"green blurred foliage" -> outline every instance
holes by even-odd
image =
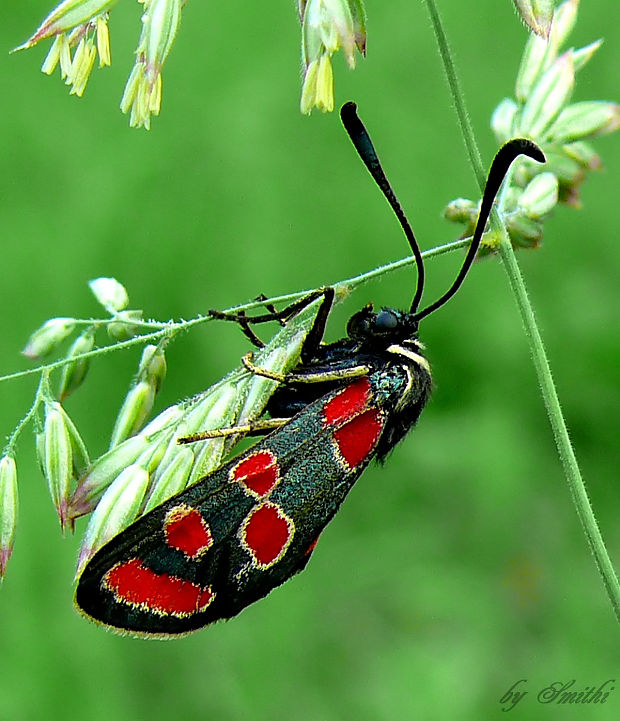
[[[21,508],[15,552],[0,594],[0,717],[13,720],[38,718],[274,720],[472,719],[501,717],[499,698],[516,680],[527,679],[528,695],[510,715],[522,719],[577,719],[580,711],[535,702],[536,691],[554,681],[575,680],[578,688],[601,683],[618,673],[618,629],[570,500],[536,384],[520,322],[500,264],[493,259],[478,263],[456,300],[423,324],[422,335],[435,368],[436,392],[418,427],[383,466],[367,470],[320,544],[307,571],[237,618],[184,639],[165,643],[118,637],[84,621],[71,609],[72,575],[79,537],[63,539],[26,436],[18,458]],[[0,189],[3,245],[1,373],[28,367],[18,353],[30,332],[50,316],[99,314],[85,283],[94,276],[113,275],[129,287],[132,305],[157,318],[184,317],[245,301],[260,292],[276,294],[328,284],[406,254],[399,228],[350,147],[336,116],[299,115],[299,33],[293,3],[188,3],[174,51],[164,71],[163,110],[150,132],[132,130],[117,108],[139,33],[139,5],[121,2],[111,17],[112,68],[94,72],[83,100],[70,97],[59,80],[37,72],[47,47],[7,56],[49,10],[49,0],[5,4],[2,31],[3,112],[0,121],[3,155]],[[519,255],[540,322],[576,450],[612,558],[619,566],[620,342],[617,330],[620,138],[612,136],[598,142],[607,170],[591,177],[583,189],[583,211],[561,208],[547,225],[543,249]],[[448,200],[476,193],[423,4],[369,2],[369,55],[354,73],[336,60],[336,104],[355,98],[424,248],[453,239],[454,228],[439,217]],[[512,88],[526,34],[508,0],[444,0],[440,3],[483,154],[489,161],[495,149],[488,125],[491,111]],[[168,353],[169,370],[158,408],[208,386],[235,364],[248,346],[236,327],[212,324],[176,341]],[[66,403],[94,455],[103,450],[140,354],[135,350],[93,363],[88,383]],[[578,46],[605,35],[600,54],[580,75],[575,99],[619,99],[620,3],[583,2],[572,41]],[[338,338],[347,315],[369,300],[406,307],[415,281],[410,268],[363,288],[335,315],[328,332]],[[2,385],[2,433],[8,433],[29,406],[36,382],[31,378]],[[429,262],[428,300],[446,288],[459,263],[454,255]],[[588,718],[617,719],[620,688],[604,706],[587,706]]]

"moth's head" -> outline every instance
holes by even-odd
[[[417,334],[418,324],[411,313],[385,307],[376,313],[371,303],[352,316],[347,325],[347,332],[350,338],[362,342],[385,343],[389,344],[413,337]]]

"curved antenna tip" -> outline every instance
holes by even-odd
[[[546,156],[540,147],[534,142],[525,138],[515,138],[505,143],[501,150],[508,149],[515,158],[519,155],[525,155],[534,160],[540,163],[546,163]]]
[[[519,155],[524,155],[535,161],[542,163],[546,162],[546,157],[538,145],[532,141],[524,138],[516,138],[505,143],[497,153],[491,165],[483,194],[478,218],[469,249],[457,277],[448,291],[433,303],[415,314],[415,319],[418,321],[432,313],[445,304],[457,291],[471,268],[481,242],[483,233],[496,196],[505,177],[511,165]]]
[[[346,121],[347,116],[353,115],[357,115],[357,104],[352,101],[348,101],[341,107],[340,114],[342,121]]]

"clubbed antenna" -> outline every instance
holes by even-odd
[[[519,155],[525,155],[540,163],[546,162],[545,156],[541,149],[530,140],[518,138],[509,141],[500,148],[493,161],[490,169],[484,191],[479,215],[471,243],[461,269],[452,285],[444,295],[421,311],[415,314],[415,319],[418,321],[432,313],[442,306],[457,292],[468,273],[472,265],[480,245],[483,233],[485,228],[495,199],[502,183],[511,165]]]
[[[416,290],[412,302],[410,312],[415,312],[419,305],[423,294],[425,273],[423,260],[419,246],[409,222],[400,204],[385,175],[367,130],[358,116],[356,103],[348,102],[341,109],[341,117],[343,124],[359,155],[371,174],[376,183],[388,201],[401,225],[409,243],[415,260],[418,274]]]

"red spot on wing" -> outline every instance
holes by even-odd
[[[339,455],[346,463],[349,468],[354,468],[367,459],[375,448],[383,427],[383,419],[380,411],[375,408],[370,408],[352,419],[334,432],[333,439]]]
[[[263,450],[252,454],[237,464],[231,471],[231,480],[240,482],[248,490],[253,494],[259,497],[263,497],[269,493],[277,484],[279,480],[279,470],[277,458],[273,453],[267,450]]]
[[[252,555],[257,565],[263,568],[270,566],[280,559],[286,550],[293,536],[294,530],[294,524],[276,504],[264,503],[253,510],[246,518],[241,528],[241,538],[244,545]]]
[[[117,564],[107,572],[103,578],[103,586],[113,593],[117,601],[142,608],[147,611],[164,615],[183,617],[205,610],[216,596],[210,587],[203,587],[168,574],[158,574],[143,565],[140,559],[134,558],[128,561]]]
[[[329,426],[337,425],[355,416],[367,406],[370,396],[370,382],[367,377],[363,377],[350,384],[342,391],[326,403],[323,409],[324,422]]]
[[[170,547],[180,550],[189,558],[195,559],[202,555],[214,542],[209,528],[201,514],[198,510],[187,505],[180,505],[173,508],[167,513],[164,524],[164,531],[167,543]]]

